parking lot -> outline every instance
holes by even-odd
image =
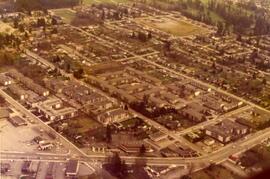
[[[52,166],[53,178],[61,179],[65,179],[65,177],[66,163],[60,162],[53,162],[55,163],[49,162],[32,162],[31,169],[32,171],[29,173],[22,173],[21,170],[23,165],[23,161],[1,161],[1,163],[5,163],[10,165],[10,167],[9,171],[5,173],[0,175],[0,179],[16,179],[23,175],[27,175],[30,176],[30,175],[37,179],[45,179],[49,172],[49,166]],[[78,175],[81,176],[85,176],[90,175],[95,171],[82,163],[80,163],[79,168]]]
[[[55,146],[48,152],[59,153],[67,153],[68,149],[63,148],[63,147],[60,142],[57,142],[57,139],[52,139],[49,135],[49,134],[40,124],[34,123],[30,123],[27,116],[22,115],[22,114],[14,109],[11,109],[13,112],[9,115],[14,116],[19,116],[24,119],[27,123],[27,126],[23,125],[23,126],[16,127],[11,124],[7,119],[1,119],[0,124],[0,151],[11,151],[16,152],[14,151],[25,152],[41,152],[43,151],[39,151],[37,143],[33,142],[33,139],[38,136],[39,136],[44,140],[52,142]],[[49,151],[45,151],[43,152],[47,152]]]

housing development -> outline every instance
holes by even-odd
[[[76,178],[106,179],[115,178],[126,179],[223,178],[244,178],[255,177],[270,168],[270,3],[264,0],[225,1],[219,0],[170,0],[166,1],[158,0],[72,0],[66,1],[0,0],[0,153],[1,171],[0,178],[26,178],[49,179]]]

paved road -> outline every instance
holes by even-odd
[[[130,156],[132,157],[124,156],[122,157],[129,163],[133,163],[137,160],[147,160],[147,164],[160,165],[164,165],[164,164],[168,165],[173,164],[180,165],[184,165],[187,163],[203,163],[201,164],[212,162],[218,163],[222,162],[227,159],[227,157],[233,154],[247,150],[255,145],[259,144],[262,140],[270,136],[270,128],[257,133],[249,135],[247,140],[242,139],[234,143],[230,144],[215,152],[202,156],[195,158],[185,158],[187,159],[179,158],[161,158],[157,157],[153,158],[145,158],[143,159],[138,157]],[[269,113],[269,111],[263,108],[244,99],[236,96],[214,86],[188,76],[171,69],[158,64],[135,54],[131,53],[134,57],[139,58],[144,61],[155,66],[165,70],[170,73],[179,76],[186,78],[213,89],[224,94],[244,102],[245,103]],[[103,160],[107,157],[104,155],[81,155],[84,157],[76,157],[79,159],[88,161],[90,157],[92,159]],[[115,46],[115,44],[107,41],[99,37],[97,37],[79,28],[73,27],[80,31],[97,39],[100,40],[108,45]],[[173,134],[169,133],[175,137],[173,138],[179,138]],[[48,63],[45,59],[44,64]],[[150,118],[150,122],[153,123],[153,122]],[[122,49],[126,52],[128,50]],[[162,130],[166,131],[162,127]],[[39,156],[33,156],[38,158]],[[61,158],[64,159],[65,157]]]
[[[179,135],[176,135],[173,131],[169,131],[167,128],[151,119],[135,111],[136,110],[129,109],[131,112],[141,118],[143,121],[159,130],[164,133],[171,137],[176,141],[180,142],[180,143],[185,145],[189,147],[193,150],[201,154],[206,154],[201,148],[190,142],[186,139],[183,137]]]
[[[183,77],[190,80],[207,87],[215,90],[216,91],[226,95],[243,102],[259,109],[270,114],[270,111],[260,106],[235,95],[228,92],[220,88],[218,88],[210,84],[208,84],[199,80],[196,79],[188,76],[186,75],[171,69],[162,65],[158,64],[154,62],[144,58],[143,61],[144,61],[155,66],[167,71],[175,75]]]
[[[178,141],[183,144],[187,146],[201,154],[205,154],[205,152],[199,147],[190,142],[181,136],[177,135],[176,135],[171,131],[170,131],[166,128],[153,120],[144,116],[141,114],[133,110],[129,110],[134,114],[135,114],[144,120],[144,121],[152,126],[153,126],[161,131],[175,139],[175,141]],[[52,69],[54,69],[54,65],[46,60],[40,57],[36,54],[27,50],[27,55],[30,55],[41,63],[51,68]],[[85,84],[81,81],[76,79],[72,76],[71,75],[66,73],[65,71],[60,69],[60,73],[65,76],[66,76],[75,81],[83,85],[90,86]],[[111,98],[106,93],[102,92],[97,89],[94,90],[101,92],[100,93],[103,95],[109,98]],[[145,56],[139,56],[135,55],[138,57],[142,58]]]
[[[121,156],[128,164],[135,163],[138,161],[145,161],[149,165],[166,165],[168,166],[173,164],[179,166],[184,166],[188,164],[203,165],[210,163],[208,162],[217,163],[221,163],[227,160],[227,158],[231,155],[243,152],[261,143],[265,139],[270,137],[270,128],[251,134],[249,134],[246,139],[239,140],[234,143],[229,144],[217,151],[206,155],[192,158],[187,158],[173,157],[169,158],[155,157],[147,157],[141,158],[143,157],[129,156]],[[64,156],[57,156],[50,154],[26,153],[1,151],[1,160],[13,159],[14,160],[23,160],[27,159],[36,160],[61,160],[61,161],[72,158],[87,162],[92,160],[105,161],[107,157],[106,154],[96,154],[80,156],[72,155],[71,154]]]
[[[177,135],[184,135],[190,132],[200,129],[202,129],[207,126],[216,124],[229,117],[242,112],[247,110],[251,108],[251,106],[245,106],[243,107],[242,107],[236,110],[232,111],[220,116],[218,116],[213,119],[203,122],[191,127],[178,132],[177,131]]]
[[[173,74],[184,77],[191,80],[208,87],[213,89],[217,91],[232,97],[244,102],[254,107],[256,107],[267,112],[269,112],[269,111],[259,106],[234,95],[227,92],[221,89],[217,88],[213,86],[200,81],[191,77],[185,75],[163,66],[149,60],[144,58],[145,57],[138,56],[135,54],[131,54],[135,56],[136,56],[142,60],[146,61],[148,63],[163,69]],[[41,59],[42,61],[45,60],[44,64],[45,63],[49,63],[48,65],[52,66],[51,65],[53,64],[51,64],[47,61],[45,59]],[[80,29],[80,30],[89,35],[90,34],[91,36],[91,34],[87,32]],[[177,138],[177,137],[170,133],[167,134],[175,136],[172,138]],[[151,120],[154,125],[155,122],[153,120],[149,119],[147,120]],[[62,70],[61,73],[63,74],[67,74]],[[195,151],[199,151],[199,150],[196,146],[197,150]],[[107,41],[103,39],[102,40],[106,42]],[[102,38],[96,37],[99,39],[101,39]],[[181,139],[182,141],[184,140],[182,139]],[[191,147],[192,149],[192,144]],[[193,149],[195,148],[194,146]],[[159,125],[158,127],[160,127]]]

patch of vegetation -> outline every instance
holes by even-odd
[[[15,4],[14,2],[15,7],[19,10],[27,10],[25,11],[37,10],[53,8],[70,7],[77,5],[79,5],[81,2],[81,0],[16,0]]]
[[[65,23],[71,23],[74,19],[76,15],[76,13],[70,9],[56,9],[52,11],[56,14],[54,15],[56,15],[61,17]]]

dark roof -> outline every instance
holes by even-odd
[[[15,116],[13,117],[12,117],[8,119],[9,121],[10,122],[16,127],[24,125],[27,125],[26,121],[20,117],[19,116]]]
[[[66,173],[68,175],[76,175],[78,171],[79,165],[79,164],[78,160],[69,160],[68,164],[67,162]]]

